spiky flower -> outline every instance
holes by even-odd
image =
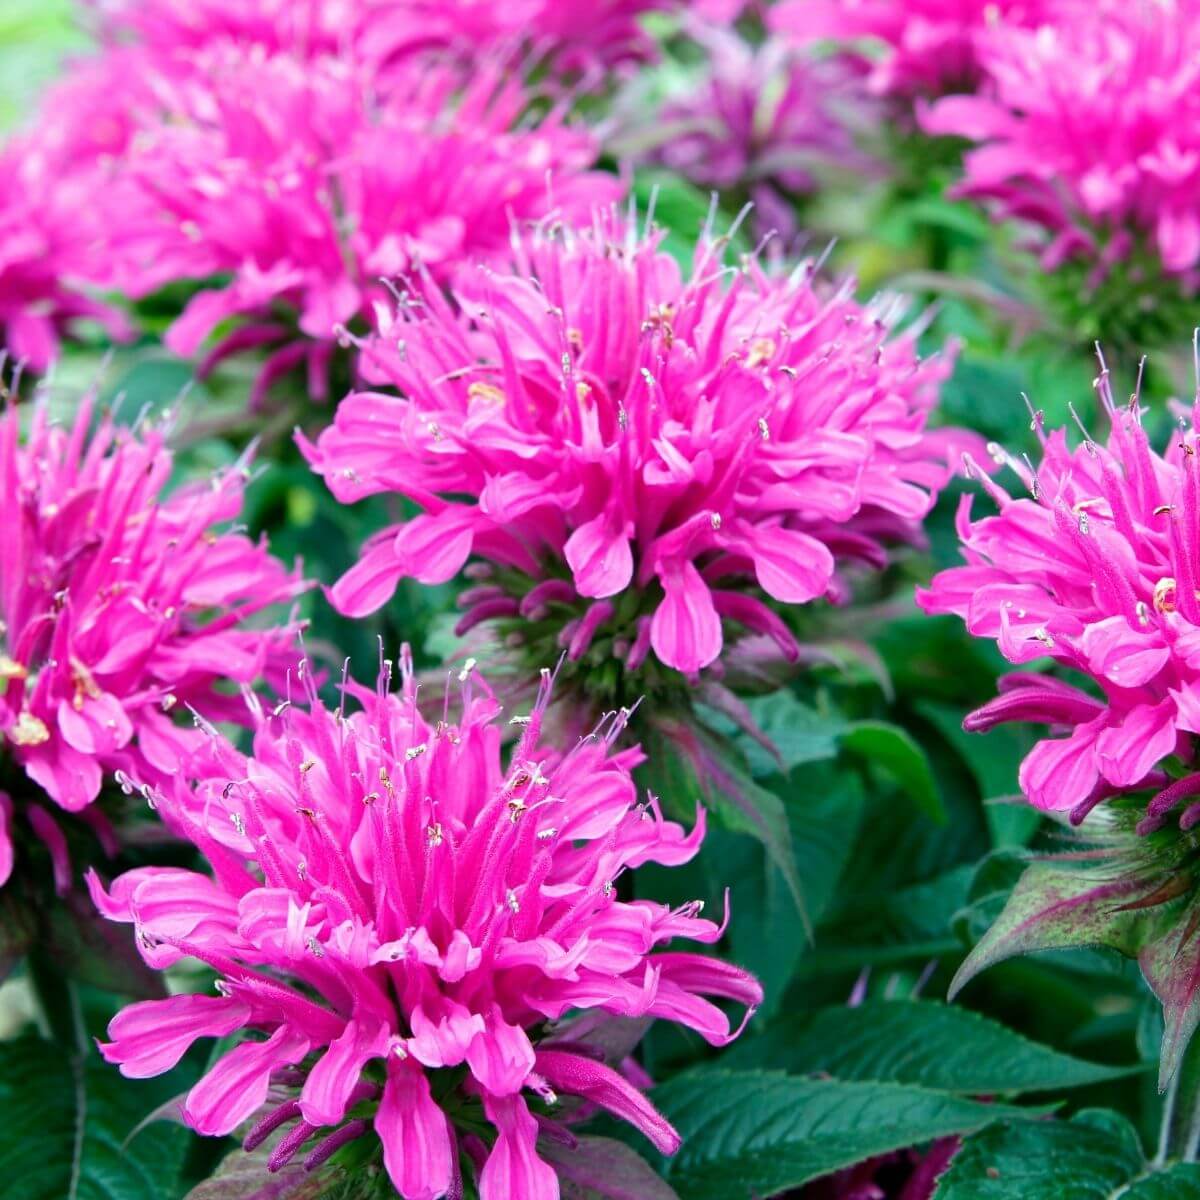
[[[1167,0],[1163,3],[1063,5],[1058,19],[1037,30],[998,26],[980,41],[980,59],[986,78],[977,95],[948,97],[933,106],[922,122],[928,131],[966,137],[979,146],[967,154],[961,193],[992,202],[998,211],[1035,231],[1034,244],[1057,292],[1071,288],[1074,309],[1101,307],[1112,314],[1096,328],[1092,317],[1087,331],[1108,338],[1140,339],[1177,331],[1180,300],[1194,297],[1200,273],[1200,141],[1195,114],[1200,112],[1200,85],[1194,67],[1198,43],[1187,0]]]
[[[132,1006],[114,1018],[102,1053],[131,1077],[169,1070],[196,1038],[252,1034],[223,1056],[190,1091],[182,1111],[201,1134],[225,1135],[259,1112],[274,1081],[300,1090],[260,1122],[247,1141],[252,1148],[289,1119],[297,1122],[276,1146],[270,1166],[279,1170],[311,1140],[307,1164],[317,1168],[349,1142],[362,1170],[380,1155],[396,1192],[407,1200],[461,1195],[463,1174],[474,1172],[481,1200],[556,1200],[557,1174],[539,1153],[539,1133],[561,1139],[573,1097],[632,1121],[663,1151],[674,1152],[679,1138],[632,1081],[554,1025],[571,1012],[675,1020],[717,1046],[737,1035],[713,996],[755,1007],[762,993],[754,979],[713,957],[659,948],[676,937],[714,943],[723,931],[690,905],[676,911],[648,900],[624,900],[615,885],[622,872],[648,862],[679,865],[696,854],[704,834],[702,818],[690,835],[663,819],[652,796],[640,804],[628,772],[640,754],[613,750],[623,714],[566,750],[542,745],[540,729],[550,684],[548,672],[532,713],[510,719],[521,739],[503,763],[499,705],[466,666],[458,722],[422,718],[407,663],[402,694],[353,688],[363,707],[351,715],[325,709],[313,694],[307,709],[286,705],[259,720],[249,756],[217,740],[195,763],[199,784],[163,801],[211,863],[212,875],[156,868],[135,869],[93,895],[109,917],[134,922],[145,961],[159,969],[190,955],[218,972],[217,996],[184,995]]]
[[[1200,728],[1200,580],[1197,576],[1200,488],[1196,432],[1190,425],[1172,435],[1164,455],[1150,447],[1137,395],[1118,407],[1104,369],[1097,390],[1111,430],[1105,446],[1086,436],[1072,449],[1061,429],[1043,438],[1042,461],[1034,468],[993,450],[1017,475],[1025,494],[1012,497],[995,482],[983,483],[1000,512],[972,522],[966,497],[957,522],[967,565],[943,571],[917,599],[926,612],[960,615],[973,635],[995,640],[1004,656],[1022,669],[1002,679],[1000,695],[966,718],[964,728],[981,732],[1004,722],[1036,723],[1050,729],[1020,765],[1020,787],[1031,803],[1081,826],[1085,852],[1034,863],[1021,879],[1006,910],[960,971],[959,985],[992,961],[1023,951],[1100,942],[1137,957],[1166,1010],[1163,1075],[1169,1077],[1200,1018],[1199,973],[1200,785],[1196,736]],[[1036,670],[1045,659],[1059,671]]]
[[[701,75],[685,74],[656,111],[647,112],[646,87],[634,84],[625,98],[623,123],[613,143],[687,178],[705,191],[718,190],[725,199],[754,203],[753,222],[759,237],[774,232],[787,247],[793,244],[801,231],[795,205],[818,189],[821,173],[836,170],[871,171],[874,162],[856,147],[854,132],[866,126],[872,115],[861,72],[843,59],[819,59],[774,37],[756,48],[733,30],[693,21],[687,30],[707,55]]]
[[[848,594],[838,560],[883,567],[889,541],[913,541],[943,479],[947,436],[925,430],[947,361],[918,359],[910,336],[891,336],[896,309],[885,300],[864,308],[853,301],[851,285],[826,289],[806,263],[789,276],[770,277],[751,262],[741,272],[722,269],[717,244],[705,243],[687,280],[658,242],[613,219],[598,217],[593,227],[572,231],[549,225],[520,240],[512,267],[502,273],[479,268],[459,276],[453,305],[426,285],[366,349],[363,369],[400,393],[362,392],[342,402],[333,425],[303,450],[339,499],[348,502],[379,492],[403,493],[425,512],[376,536],[330,594],[340,611],[361,616],[381,606],[404,576],[430,583],[453,579],[470,560],[478,564],[460,630],[495,620],[539,654],[587,660],[595,670],[587,685],[601,701],[636,672],[624,695],[674,685],[713,663],[736,628],[769,635],[793,661],[799,649],[779,609]]]
[[[560,111],[549,112],[533,129],[516,127],[529,99],[517,80],[506,79],[500,63],[477,64],[469,74],[448,65],[423,65],[389,76],[386,98],[376,93],[373,73],[333,58],[309,60],[222,47],[205,52],[200,68],[178,80],[165,80],[164,119],[141,130],[122,169],[140,193],[127,227],[114,215],[113,246],[123,262],[126,288],[138,296],[173,281],[226,277],[228,282],[198,292],[165,336],[171,350],[190,356],[220,323],[232,317],[249,318],[215,354],[253,345],[279,345],[259,379],[259,393],[280,373],[306,360],[315,384],[322,379],[337,327],[365,321],[372,301],[385,294],[379,280],[397,278],[421,264],[442,279],[455,264],[504,251],[512,224],[554,212],[580,213],[618,194],[616,179],[587,170],[597,153],[593,136],[565,124]]]
[[[907,97],[937,95],[960,90],[971,90],[980,78],[980,39],[994,27],[1034,27],[1050,17],[1062,1],[1050,0],[784,0],[769,11],[770,28],[804,44],[824,38],[846,41],[865,39],[883,46],[873,71],[871,81],[876,92]]]
[[[294,636],[294,626],[253,630],[247,622],[264,608],[296,596],[303,585],[260,545],[224,527],[240,513],[244,477],[237,469],[165,494],[173,464],[162,429],[143,424],[136,432],[118,426],[109,412],[97,415],[88,397],[67,429],[53,422],[40,402],[31,411],[11,403],[0,421],[0,678],[0,884],[6,881],[13,867],[12,822],[28,823],[51,851],[60,889],[71,879],[65,843],[50,814],[56,808],[104,822],[90,809],[106,779],[129,776],[151,783],[169,777],[199,736],[186,713],[189,707],[215,721],[238,715],[242,706],[224,685],[250,684],[276,663]],[[28,436],[21,438],[21,417],[29,416]]]

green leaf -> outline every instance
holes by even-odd
[[[661,1166],[665,1177],[686,1200],[742,1200],[773,1195],[865,1159],[944,1136],[980,1130],[993,1122],[1023,1116],[1022,1110],[909,1087],[801,1079],[778,1072],[699,1070],[676,1078],[652,1090],[651,1098],[684,1138],[681,1151]]]
[[[116,1070],[92,1056],[70,1055],[51,1043],[32,1035],[0,1046],[0,1180],[21,1180],[20,1200],[177,1200],[182,1161],[189,1135],[177,1126],[156,1125],[139,1133],[127,1146],[123,1143],[147,1105],[137,1085],[121,1078]]]
[[[1132,1183],[1128,1189],[1119,1193],[1120,1200],[1200,1200],[1200,1165],[1189,1163],[1177,1163],[1167,1169],[1144,1177]]]
[[[777,748],[784,767],[789,772],[798,766],[836,758],[838,751],[838,737],[845,727],[845,722],[824,716],[805,704],[786,689],[764,696],[747,699],[746,706],[761,730]],[[754,775],[767,775],[778,771],[779,765],[764,749],[749,738],[741,738],[739,742]]]
[[[945,805],[938,791],[927,756],[911,735],[898,726],[879,721],[862,721],[854,724],[840,737],[843,749],[862,758],[872,767],[881,769],[893,778],[927,816],[940,823],[947,820]]]
[[[1091,872],[1051,861],[1037,861],[1027,867],[997,918],[961,965],[949,989],[951,998],[982,969],[1012,956],[1041,950],[1102,945],[1132,956],[1145,939],[1138,932],[1157,918],[1129,906],[1140,901],[1151,888],[1134,876],[1123,878],[1103,869]]]
[[[1109,1111],[1087,1111],[1068,1121],[1022,1122],[995,1127],[967,1140],[942,1179],[934,1197],[938,1200],[1113,1200],[1139,1196],[1139,1200],[1158,1195],[1180,1198],[1180,1192],[1130,1191],[1127,1187],[1144,1172],[1143,1156],[1136,1132],[1123,1117]]]
[[[1123,1068],[1090,1063],[1032,1041],[990,1019],[966,1009],[929,1001],[880,999],[853,1008],[836,1005],[809,1018],[777,1023],[756,1037],[745,1038],[728,1052],[722,1062],[727,1066],[771,1066],[797,1073],[825,1073],[839,1079],[901,1083],[968,1095],[1011,1094],[1072,1088],[1119,1078],[1144,1069],[1141,1065]]]
[[[640,776],[641,782],[661,798],[668,815],[690,820],[697,800],[702,802],[716,820],[727,830],[752,836],[764,845],[772,864],[779,869],[797,910],[808,924],[786,808],[778,795],[755,782],[739,763],[740,752],[733,743],[684,718],[661,714],[645,731],[644,742],[648,757]]]

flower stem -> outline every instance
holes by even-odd
[[[1194,1162],[1200,1153],[1200,1038],[1193,1038],[1164,1096],[1159,1141],[1153,1164],[1159,1168],[1171,1160]]]
[[[52,962],[41,954],[34,952],[26,959],[26,967],[46,1034],[61,1046],[76,1052],[86,1048],[86,1035],[83,1039],[85,1044],[81,1047],[80,1022],[78,1012],[78,999],[73,982],[62,975]]]

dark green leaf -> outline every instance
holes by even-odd
[[[935,1200],[1112,1200],[1132,1194],[1125,1188],[1144,1171],[1143,1155],[1136,1133],[1124,1118],[1113,1112],[1086,1111],[1070,1121],[1020,1122],[989,1129],[967,1140],[938,1187]]]
[[[0,1193],[24,1200],[178,1200],[181,1165],[188,1135],[177,1126],[157,1125],[144,1130],[126,1146],[124,1141],[142,1113],[143,1096],[111,1067],[93,1057],[72,1056],[50,1042],[30,1036],[0,1046],[0,1127],[5,1132],[0,1144],[0,1180],[20,1180],[20,1192]]]
[[[814,1018],[778,1023],[758,1036],[745,1038],[725,1055],[724,1065],[775,1067],[798,1073],[825,1073],[844,1080],[893,1082],[970,1095],[1005,1094],[1063,1089],[1089,1085],[1130,1074],[1142,1067],[1119,1068],[1090,1063],[1038,1044],[975,1012],[930,1001],[870,1001],[857,1007],[837,1006],[820,1011]]]
[[[843,749],[860,757],[873,768],[880,769],[892,777],[926,815],[939,822],[947,820],[946,808],[938,791],[927,756],[910,734],[898,726],[879,721],[861,721],[852,726],[840,736]]]
[[[680,1195],[690,1200],[746,1200],[773,1195],[870,1157],[940,1137],[979,1130],[995,1121],[1021,1116],[1021,1111],[1001,1105],[979,1103],[940,1093],[902,1086],[806,1080],[775,1072],[704,1070],[681,1076],[654,1089],[651,1098],[681,1134],[684,1144],[678,1155],[664,1163],[664,1174]]]

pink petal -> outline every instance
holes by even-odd
[[[484,1105],[487,1116],[498,1129],[499,1134],[480,1176],[480,1200],[559,1200],[560,1192],[556,1172],[536,1154],[538,1125],[520,1096],[497,1097],[484,1094]]]
[[[494,1006],[485,1030],[474,1035],[467,1052],[467,1061],[473,1075],[485,1089],[498,1096],[513,1095],[521,1089],[534,1065],[534,1050],[523,1028],[506,1023],[498,1007]]]
[[[159,1075],[173,1068],[196,1040],[202,1037],[224,1037],[245,1025],[250,1016],[249,1006],[225,997],[184,994],[130,1005],[115,1016],[108,1026],[109,1043],[97,1043],[102,1056],[110,1063],[119,1064],[121,1074],[129,1078],[145,1078]]]
[[[300,1097],[301,1112],[305,1121],[316,1126],[335,1125],[342,1120],[354,1089],[360,1081],[364,1064],[373,1059],[383,1057],[387,1052],[390,1034],[386,1027],[377,1020],[349,1020],[343,1033],[331,1043],[309,1072]]]
[[[452,1148],[446,1116],[433,1100],[428,1080],[424,1072],[391,1056],[388,1061],[388,1076],[381,1102],[374,1121],[375,1129],[383,1145],[384,1165],[393,1184],[403,1200],[439,1200],[450,1188],[453,1173]]]
[[[651,625],[651,643],[658,658],[666,665],[687,673],[693,673],[710,664],[719,656],[722,646],[721,622],[713,603],[711,592],[691,562],[663,564],[659,574],[666,595],[654,614]]]
[[[633,559],[629,540],[624,532],[614,527],[614,521],[606,512],[578,527],[567,540],[564,549],[567,562],[573,573],[576,588],[582,596],[597,598],[612,596],[628,587],[633,575]]]
[[[267,1101],[271,1072],[279,1067],[294,1064],[302,1059],[309,1049],[309,1041],[286,1026],[280,1026],[266,1042],[245,1042],[223,1056],[190,1091],[183,1107],[183,1114],[188,1124],[199,1133],[211,1136],[224,1136],[248,1119]]]

